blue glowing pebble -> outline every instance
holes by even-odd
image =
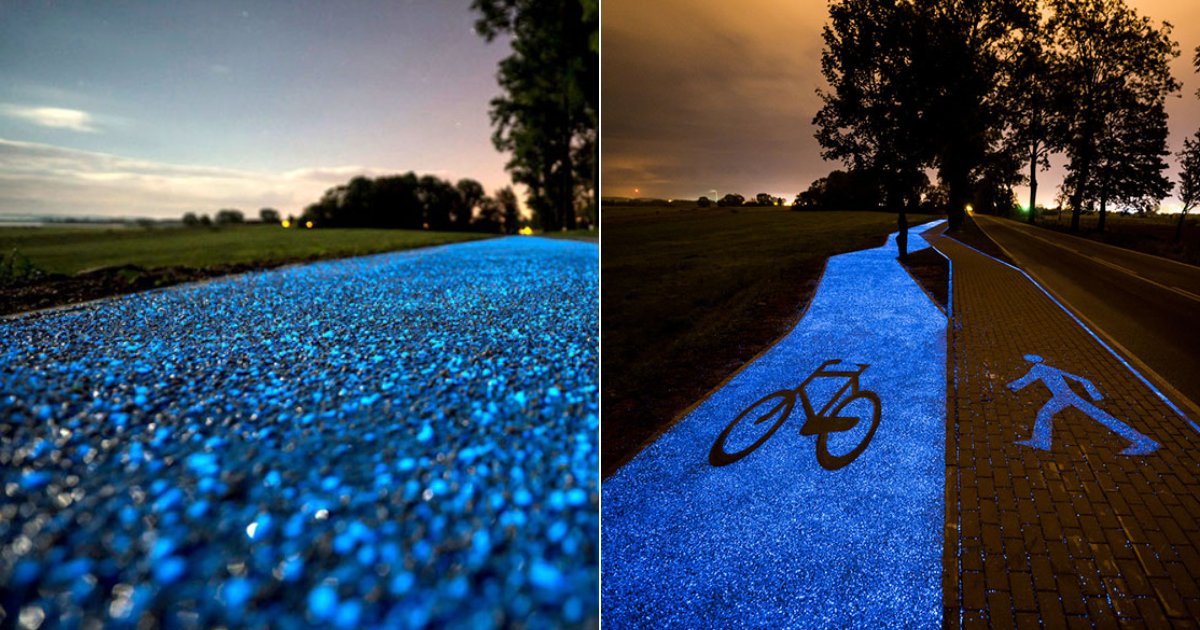
[[[332,618],[338,607],[338,596],[336,590],[328,584],[321,584],[310,591],[307,598],[308,609],[315,618],[322,621],[326,621]]]

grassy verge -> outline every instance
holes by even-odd
[[[290,263],[402,250],[486,238],[486,234],[364,229],[286,230],[276,226],[248,225],[217,228],[121,228],[109,229],[62,227],[0,229],[0,314],[17,313],[245,271],[275,267]]]
[[[1189,215],[1185,220],[1180,241],[1176,242],[1174,238],[1179,215],[1150,215],[1142,216],[1111,213],[1106,217],[1106,228],[1104,232],[1097,232],[1098,214],[1080,216],[1080,230],[1074,233],[1070,232],[1070,211],[1065,211],[1058,215],[1052,213],[1039,217],[1037,221],[1038,226],[1063,232],[1115,246],[1164,257],[1189,264],[1200,265],[1200,218]]]
[[[786,208],[731,208],[605,207],[601,218],[605,232],[602,255],[602,474],[607,476],[635,454],[689,406],[788,330],[814,291],[826,259],[831,255],[881,245],[897,221],[891,213],[837,212],[796,212]],[[911,222],[932,218],[912,215]]]
[[[599,243],[599,230],[577,229],[575,230],[568,230],[560,232],[552,232],[537,234],[539,236],[556,239],[573,240],[595,243]]]

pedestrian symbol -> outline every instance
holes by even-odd
[[[1121,451],[1121,455],[1142,455],[1151,453],[1159,448],[1159,444],[1083,398],[1070,388],[1068,379],[1074,380],[1083,386],[1094,402],[1104,398],[1094,384],[1087,379],[1044,364],[1042,356],[1029,354],[1023,358],[1033,363],[1027,373],[1007,386],[1013,391],[1018,391],[1038,381],[1042,381],[1051,392],[1051,397],[1038,412],[1032,436],[1026,440],[1021,440],[1016,443],[1047,451],[1051,450],[1052,416],[1069,407],[1073,407],[1130,441],[1131,445]]]

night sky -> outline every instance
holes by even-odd
[[[603,0],[602,31],[602,195],[626,197],[693,198],[736,192],[750,197],[762,191],[790,200],[816,179],[841,166],[839,162],[822,162],[811,119],[821,105],[815,90],[826,87],[820,72],[821,30],[828,16],[825,1],[741,0],[737,2],[678,0]],[[1181,150],[1183,139],[1200,127],[1200,77],[1192,71],[1191,60],[1200,39],[1200,2],[1172,0],[1128,0],[1141,14],[1172,23],[1183,53],[1171,67],[1184,89],[1168,101],[1171,152]],[[1062,177],[1061,165],[1039,176],[1039,204],[1052,206]],[[1018,201],[1028,203],[1028,190],[1017,188]],[[1162,204],[1167,211],[1179,205],[1173,197]],[[1171,157],[1169,176],[1175,178],[1175,157]]]
[[[489,44],[474,33],[469,1],[422,0],[365,2],[156,2],[84,3],[0,2],[0,214],[57,214],[179,217],[185,211],[209,212],[235,206],[254,216],[263,205],[297,213],[326,189],[360,173],[374,175],[412,170],[454,180],[467,176],[479,180],[489,192],[511,182],[503,167],[508,158],[491,147],[487,104],[500,92],[495,80],[497,62],[511,52],[505,39]]]

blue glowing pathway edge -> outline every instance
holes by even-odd
[[[979,250],[955,238],[957,243],[977,253],[1019,272],[1069,316],[1085,331],[1112,355],[1155,394],[1194,430],[1200,434],[1200,427],[1172,401],[1119,353],[1114,349],[1059,300],[1028,273],[1022,269]]]
[[[942,619],[941,571],[944,545],[946,402],[946,316],[895,259],[894,235],[883,247],[832,257],[805,316],[793,331],[607,480],[602,487],[603,616],[609,627],[678,626],[756,626],[819,627],[900,625],[938,627]],[[883,419],[867,448],[841,469],[821,464],[819,441],[798,432],[811,419],[798,401],[785,427],[749,455],[728,465],[713,464],[714,441],[739,413],[770,392],[808,382],[815,409],[830,394],[811,378],[839,370],[861,377],[861,391],[878,393]]]

